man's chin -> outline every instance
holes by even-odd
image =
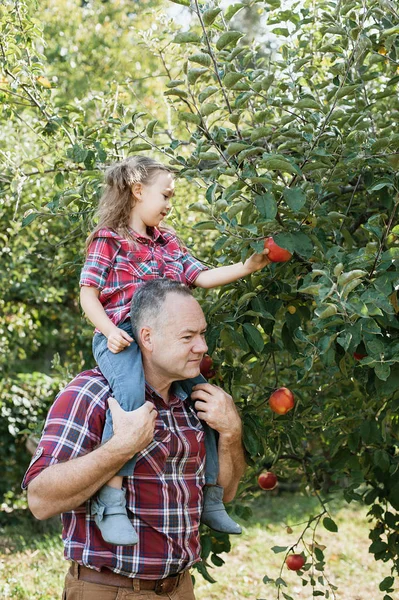
[[[181,374],[180,379],[179,377],[180,380],[191,379],[198,377],[200,374],[200,368],[199,364],[188,365]]]

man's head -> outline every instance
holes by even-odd
[[[150,369],[161,377],[173,381],[196,377],[200,371],[200,362],[207,349],[205,340],[206,322],[202,309],[187,286],[176,281],[165,279],[158,279],[145,282],[134,294],[131,305],[132,327],[134,336],[141,349],[146,371]]]

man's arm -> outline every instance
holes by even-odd
[[[156,414],[155,407],[151,402],[147,402],[137,410],[129,412],[124,411],[114,398],[109,398],[109,405],[113,419],[114,435],[108,442],[85,455],[65,462],[52,465],[46,468],[28,484],[28,506],[35,517],[41,520],[77,508],[89,498],[113,476],[129,459],[148,445],[153,439]]]
[[[239,482],[245,471],[246,467],[242,442],[242,423],[232,397],[217,386],[206,383],[194,386],[191,398],[196,401],[195,406],[199,418],[205,420],[210,427],[219,433],[218,453],[219,459],[219,473],[218,482],[224,489],[224,501],[229,502],[234,498]]]

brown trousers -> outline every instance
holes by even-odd
[[[187,571],[181,580],[178,586],[173,593],[158,595],[153,591],[134,591],[130,589],[118,587],[91,583],[76,579],[69,571],[65,579],[65,586],[63,592],[62,600],[163,600],[195,600],[194,590],[190,573]]]

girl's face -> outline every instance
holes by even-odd
[[[156,227],[166,216],[171,208],[171,199],[174,193],[174,179],[172,174],[163,171],[159,171],[150,184],[134,184],[132,187],[132,192],[136,201],[132,211],[135,217],[139,217],[144,224],[149,227]]]

